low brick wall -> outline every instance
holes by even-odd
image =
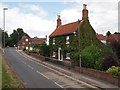
[[[118,76],[114,76],[109,73],[102,71],[97,70],[88,68],[82,68],[82,73],[83,73],[87,75],[92,76],[96,78],[101,79],[105,81],[107,81],[118,86],[119,85],[120,87],[120,78]],[[75,70],[79,72],[80,68],[78,67],[74,68],[77,69]]]
[[[43,56],[32,53],[30,53],[26,51],[24,51],[25,53],[32,56],[41,60],[45,60],[45,57]]]

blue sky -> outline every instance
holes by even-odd
[[[48,0],[45,2],[35,2],[28,0],[24,0],[24,2],[17,1],[15,2],[12,0],[10,1],[12,2],[6,2],[11,0],[2,0],[2,3],[0,3],[0,12],[2,12],[2,8],[4,7],[8,7],[8,9],[6,12],[6,31],[10,34],[12,33],[13,29],[22,28],[23,28],[26,33],[27,33],[32,37],[36,36],[41,37],[45,37],[45,35],[49,35],[48,36],[56,29],[57,15],[59,14],[61,15],[62,25],[73,22],[77,21],[77,20],[82,18],[82,14],[83,4],[87,4],[87,8],[89,12],[89,17],[90,23],[96,32],[96,33],[103,34],[105,35],[108,30],[112,33],[117,32],[118,32],[118,0],[97,0],[99,1],[91,0],[82,0],[82,2],[79,0],[71,0],[72,2],[65,0],[59,1],[53,0],[50,2],[48,2]],[[1,22],[0,27],[3,27],[3,21],[2,15],[4,14],[0,14],[0,20],[1,18],[0,24]]]
[[[44,18],[46,18],[51,20],[51,19],[55,18],[57,14],[58,14],[63,10],[65,9],[74,7],[76,4],[75,2],[70,2],[66,3],[62,2],[4,2],[2,3],[7,5],[9,9],[18,7],[19,8],[20,8],[22,12],[27,13],[31,13],[35,14],[35,12],[31,10],[26,9],[28,10],[26,10],[20,6],[20,4],[25,5],[25,4],[34,5],[41,7],[46,11],[47,11],[49,15]]]

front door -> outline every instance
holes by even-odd
[[[63,60],[63,56],[61,50],[61,48],[59,48],[58,51],[58,60],[62,60],[61,61]]]

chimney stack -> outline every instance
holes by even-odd
[[[46,41],[47,39],[47,34],[46,36]]]
[[[87,19],[88,19],[88,15],[87,4],[83,4],[82,16],[82,20]]]
[[[57,29],[60,25],[61,27],[61,22],[60,15],[57,15]]]

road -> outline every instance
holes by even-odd
[[[78,81],[80,80],[77,80],[70,78],[66,75],[62,74],[47,67],[46,66],[39,63],[35,62],[31,60],[30,60],[17,52],[15,48],[6,48],[5,51],[5,56],[7,60],[12,67],[16,72],[21,79],[26,83],[29,88],[90,88],[93,86],[80,82]]]

